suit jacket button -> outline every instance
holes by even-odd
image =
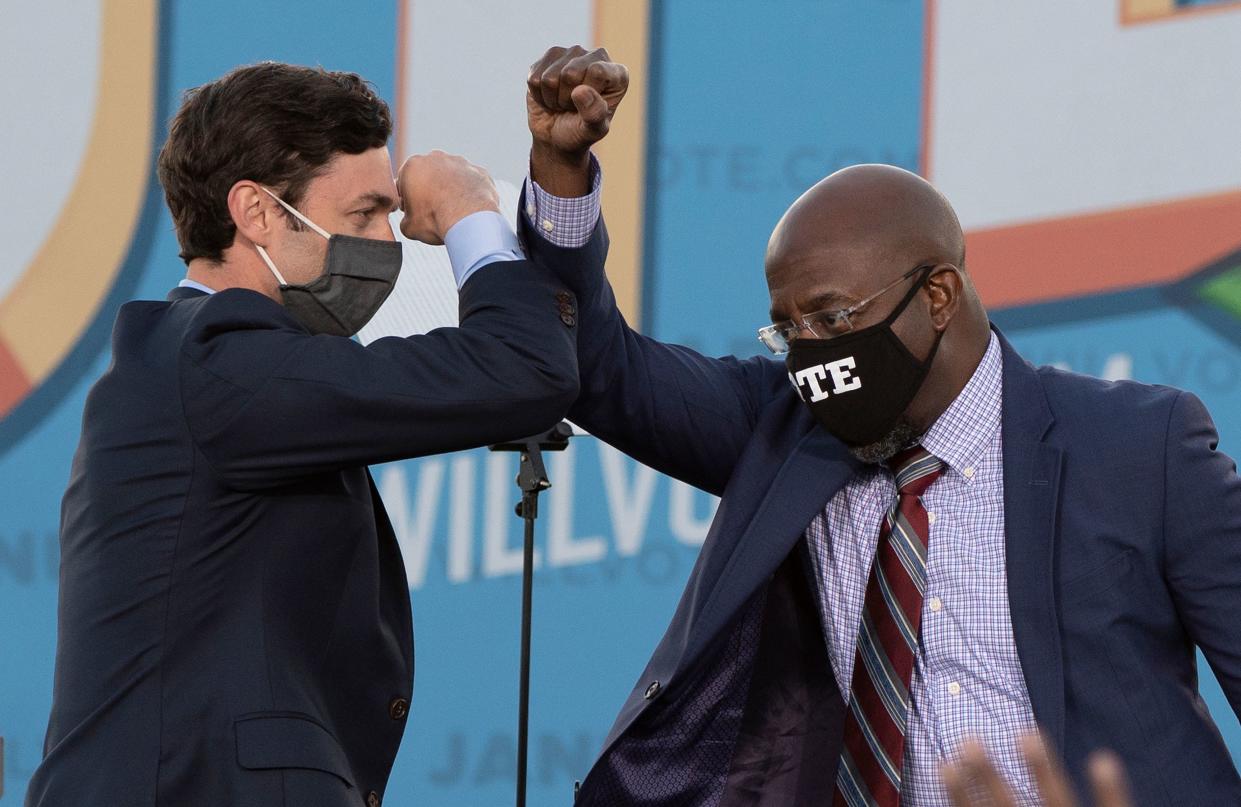
[[[390,702],[389,709],[389,715],[392,720],[398,721],[404,719],[408,713],[409,704],[408,700],[402,697],[396,697]]]
[[[651,682],[645,692],[644,697],[647,701],[653,699],[660,692],[661,686],[660,681],[656,680]]]
[[[564,304],[571,302],[573,298],[573,295],[567,291],[561,291],[556,294],[555,298],[559,303]]]
[[[572,327],[576,321],[574,316],[570,314],[566,313],[561,313],[560,319],[565,326]]]
[[[381,797],[373,790],[367,794],[366,801],[367,807],[380,807],[381,803]]]

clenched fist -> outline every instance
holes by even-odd
[[[469,162],[462,157],[436,150],[428,153],[409,157],[399,170],[396,182],[404,214],[400,226],[401,232],[408,238],[435,245],[442,244],[445,235],[460,219],[479,211],[499,211],[499,197],[493,181],[486,170]]]
[[[577,45],[570,48],[552,47],[531,67],[527,80],[527,104],[529,128],[532,134],[532,170],[537,181],[554,194],[564,196],[581,195],[587,191],[585,187],[590,147],[606,135],[617,107],[628,89],[629,71],[624,65],[611,61],[607,51],[601,48],[589,52]]]

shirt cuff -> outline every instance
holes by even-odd
[[[586,196],[569,198],[554,196],[540,187],[531,177],[527,177],[525,214],[533,227],[540,235],[555,246],[566,248],[577,248],[587,244],[600,217],[602,173],[598,162],[592,152],[590,156],[591,190]]]
[[[444,236],[444,242],[459,290],[475,271],[493,262],[502,261],[522,260],[523,256],[517,237],[511,225],[500,213],[493,211],[480,211],[465,217],[452,226]]]

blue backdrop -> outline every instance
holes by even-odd
[[[761,261],[769,231],[788,204],[807,186],[833,169],[856,162],[887,162],[917,169],[921,144],[925,7],[915,0],[681,0],[652,4],[643,324],[647,333],[713,354],[758,352],[754,331],[768,316]],[[710,497],[648,471],[587,437],[551,462],[554,487],[542,506],[536,591],[531,776],[532,804],[568,804],[574,779],[583,777],[620,705],[666,624],[714,510]],[[471,452],[373,469],[401,538],[413,594],[418,671],[411,715],[386,804],[470,805],[503,803],[511,797],[514,776],[520,524],[513,516],[515,459]],[[108,363],[106,333],[121,298],[162,298],[183,274],[169,219],[153,182],[149,210],[134,238],[129,269],[77,355],[78,371],[54,375],[35,410],[22,410],[25,428],[0,446],[0,728],[7,744],[6,787],[15,802],[38,761],[50,702],[55,633],[58,511],[88,386]],[[1181,283],[994,312],[995,318],[1031,360],[1183,387],[1201,396],[1217,419],[1226,451],[1241,443],[1241,332],[1232,313],[1200,294],[1207,280],[1236,270],[1241,260],[1226,260]],[[273,59],[358,71],[392,99],[395,87],[397,0],[348,5],[318,0],[277,4],[169,2],[162,3],[157,144],[182,91],[244,63]],[[1238,723],[1208,672],[1202,684],[1209,705],[1234,750],[1241,751]],[[529,43],[534,55],[550,43]]]

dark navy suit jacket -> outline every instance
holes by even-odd
[[[381,799],[404,727],[413,678],[413,642],[407,582],[395,537],[366,465],[482,445],[547,429],[564,413],[578,391],[573,330],[561,321],[570,297],[547,271],[525,261],[492,264],[474,273],[460,294],[460,328],[361,345],[347,338],[308,334],[280,305],[256,292],[173,290],[167,302],[132,302],[122,307],[114,328],[112,364],[88,395],[81,439],[62,509],[59,627],[53,704],[42,763],[30,783],[29,807],[274,807],[344,807]]]
[[[795,394],[782,364],[768,359],[713,359],[635,334],[621,318],[602,270],[607,238],[601,227],[586,248],[563,251],[527,234],[533,259],[544,261],[577,293],[581,310],[578,343],[582,394],[569,416],[608,443],[659,470],[722,497],[722,502],[668,630],[626,702],[579,794],[580,805],[814,805],[830,803],[844,711],[828,660],[804,554],[803,531],[858,467],[842,445],[818,426]],[[1111,383],[1026,363],[1003,338],[1002,426],[1008,592],[1014,636],[1035,716],[1078,779],[1089,751],[1109,746],[1124,758],[1140,805],[1241,805],[1241,780],[1197,690],[1196,647],[1202,648],[1235,712],[1241,705],[1241,486],[1232,460],[1216,450],[1217,432],[1200,402],[1188,392],[1134,383]]]

